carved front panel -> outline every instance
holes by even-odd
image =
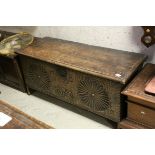
[[[26,82],[27,85],[31,88],[50,95],[67,102],[78,106],[97,114],[110,119],[117,122],[120,118],[120,93],[122,85],[116,82],[102,78],[97,77],[89,74],[83,73],[76,71],[60,66],[33,59],[25,57],[21,57],[21,61]]]
[[[70,103],[74,103],[73,98],[72,75],[67,69],[60,66],[55,65],[29,58],[24,57],[24,59],[21,59],[21,62],[25,79],[27,86],[32,89],[37,90],[41,92],[45,93],[52,96],[57,97],[57,98]]]
[[[82,107],[88,110],[105,117],[110,119],[114,121],[118,121],[120,118],[120,93],[122,85],[116,82],[102,78],[99,78],[88,74],[84,74],[79,72],[77,74],[76,86],[75,89],[77,98],[75,102],[76,102],[77,105]]]
[[[94,81],[92,78],[88,77],[84,78],[86,79],[81,79],[79,82],[78,86],[77,87],[77,92],[81,102],[79,103],[81,103],[85,106],[95,111],[103,111],[107,109],[110,105],[109,98],[106,88],[106,86],[105,88],[102,84],[101,85],[99,81],[94,79]]]
[[[24,75],[25,79],[25,81],[28,87],[33,89],[36,90],[43,92],[47,93],[45,94],[50,94],[51,92],[51,88],[53,75],[52,70],[48,64],[44,63],[40,63],[39,61],[31,59],[24,59],[21,61]]]

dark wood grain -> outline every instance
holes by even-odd
[[[126,119],[122,120],[122,121],[118,123],[118,129],[149,129],[149,127],[144,126],[140,124],[138,124],[134,122],[127,119]]]
[[[146,58],[146,56],[141,54],[111,49],[100,47],[93,46],[74,42],[68,41],[53,38],[49,38],[39,39],[39,38],[35,40],[33,44],[24,50],[20,51],[18,51],[18,53],[24,55],[37,59],[62,66],[79,71],[106,78],[125,84],[130,78],[134,73],[137,68],[143,63]],[[116,74],[120,74],[121,76],[120,77],[116,76]]]
[[[0,55],[0,83],[2,83],[9,86],[17,89],[23,92],[26,92],[26,88],[22,74],[22,72],[18,62],[18,56],[16,55],[4,56],[6,55]],[[16,33],[8,32],[0,30],[0,41],[10,36],[15,34]]]
[[[132,101],[136,103],[142,104],[142,105],[150,107],[155,108],[155,97],[154,95],[150,95],[146,93],[145,92],[145,88],[147,84],[152,78],[155,74],[155,65],[153,64],[147,64],[144,68],[134,79],[125,89],[122,93],[123,94],[127,96],[129,101]]]
[[[23,92],[26,92],[26,88],[22,73],[21,69],[18,62],[18,56],[16,55],[9,57],[8,56],[4,56],[0,55],[0,83],[2,83],[14,88],[15,88]]]
[[[32,117],[28,115],[16,108],[7,103],[4,103],[6,102],[0,100],[0,112],[2,112],[7,115],[13,118],[12,119],[12,120],[5,125],[6,126],[0,127],[0,129],[48,129],[52,128],[52,127]]]
[[[125,89],[125,90],[121,93],[127,97],[127,101],[126,101],[128,106],[127,111],[127,120],[133,121],[134,123],[141,124],[141,125],[146,127],[147,128],[155,128],[155,96],[150,94],[148,94],[145,92],[145,88],[148,82],[151,80],[155,73],[155,65],[153,64],[147,64],[143,69],[134,79]],[[124,104],[126,104],[125,101]]]
[[[155,109],[150,108],[143,106],[142,105],[130,102],[128,102],[128,111],[127,118],[130,120],[132,120],[139,123],[139,124],[143,124],[142,125],[150,127],[155,128]]]
[[[98,47],[83,44],[51,38],[45,38],[41,39],[37,38],[32,45],[24,50],[18,52],[24,76],[25,81],[28,88],[53,96],[59,99],[77,106],[101,116],[107,118],[116,122],[120,121],[124,111],[124,107],[122,105],[122,99],[120,94],[126,83],[130,81],[133,76],[140,70],[146,58],[146,56],[139,54]]]

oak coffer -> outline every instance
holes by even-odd
[[[120,121],[122,112],[121,97],[120,93],[124,87],[142,66],[144,61],[146,60],[146,56],[139,54],[128,52],[99,47],[97,47],[79,43],[52,38],[47,37],[40,39],[35,39],[33,44],[27,48],[21,51],[18,51],[19,56],[21,65],[23,70],[25,81],[28,87],[41,92],[55,97],[66,102],[73,104],[84,109],[92,112],[104,117],[112,120],[116,122]]]
[[[122,93],[122,94],[126,96],[127,110],[127,118],[121,122],[120,122],[118,127],[122,128],[129,128],[133,127],[138,128],[155,128],[155,95],[152,95],[145,92],[145,88],[155,74],[155,65],[153,64],[147,64],[143,69],[132,81],[125,89]],[[128,127],[129,122],[133,124],[129,126]],[[122,126],[122,124],[124,124],[123,127]],[[136,126],[138,125],[139,127]]]

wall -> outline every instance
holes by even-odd
[[[140,40],[142,35],[143,35],[143,31],[141,27],[120,27],[112,26],[107,27],[103,26],[95,27],[91,26],[87,27],[83,26],[78,27],[70,26],[43,26],[45,27],[39,26],[35,26],[37,27],[0,27],[1,30],[5,30],[15,32],[25,31],[31,33],[35,36],[42,37],[47,36],[64,39],[79,42],[93,45],[100,46],[117,49],[134,52],[147,54],[149,57],[148,62],[150,62],[155,63],[155,45],[149,48],[145,47],[141,42]]]

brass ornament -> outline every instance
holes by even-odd
[[[148,33],[152,31],[150,29],[146,29],[147,34]]]
[[[0,55],[7,55],[5,56],[15,55],[15,51],[21,49],[25,48],[33,42],[34,38],[33,36],[25,32],[21,32],[21,33],[13,35],[4,39],[0,42]]]
[[[149,47],[153,45],[154,43],[155,45],[155,26],[142,26],[143,30],[143,36],[141,38],[141,42],[147,47]]]

